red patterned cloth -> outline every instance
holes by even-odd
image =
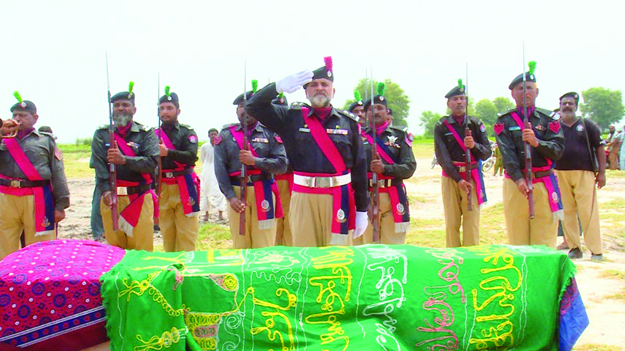
[[[91,241],[69,240],[56,240],[32,244],[4,258],[0,263],[0,342],[30,349],[49,349],[63,339],[64,334],[88,331],[93,334],[82,339],[89,339],[96,344],[102,342],[97,336],[104,330],[105,314],[100,293],[100,277],[122,259],[125,253],[123,249]],[[65,341],[63,350],[70,350]],[[70,334],[74,340],[79,339],[74,334]],[[96,328],[99,323],[101,328]]]

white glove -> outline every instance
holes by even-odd
[[[312,71],[308,70],[304,70],[293,75],[290,75],[276,82],[276,89],[279,94],[285,92],[290,94],[298,90],[305,84],[311,82],[314,75]]]
[[[368,219],[368,215],[367,212],[356,212],[355,227],[355,228],[352,235],[353,239],[355,239],[363,235],[369,223]]]

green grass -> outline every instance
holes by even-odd
[[[432,158],[434,154],[434,139],[419,139],[414,141],[412,147],[415,158]]]
[[[625,171],[619,170],[606,170],[606,176],[608,186],[611,178],[625,178]]]
[[[614,294],[606,296],[607,299],[621,300],[621,301],[625,302],[625,289],[622,289],[621,292]]]
[[[614,269],[608,269],[602,271],[599,276],[603,278],[615,279],[620,280],[625,280],[625,271],[618,270]]]

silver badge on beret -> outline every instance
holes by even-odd
[[[27,106],[28,105],[24,102],[21,102],[20,105],[22,108],[26,108]]]
[[[384,101],[385,100],[383,96],[380,96],[379,100],[382,101]]]
[[[171,96],[167,96],[167,100],[170,101],[172,100]]]
[[[330,71],[327,72],[328,77],[332,77],[332,72]]]

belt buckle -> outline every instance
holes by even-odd
[[[19,180],[11,180],[10,182],[10,186],[13,188],[21,188],[21,181]]]
[[[320,178],[316,178],[316,187],[321,188],[329,188],[331,185],[334,177],[318,177]]]
[[[314,187],[315,183],[315,178],[311,177],[305,177],[304,180],[305,185],[310,188]]]
[[[117,195],[120,196],[127,196],[128,194],[128,188],[126,187],[118,187],[117,190]]]
[[[174,177],[174,173],[172,172],[165,172],[165,177],[168,178],[172,178]]]
[[[462,173],[466,172],[466,166],[459,166],[459,172],[463,172]]]

